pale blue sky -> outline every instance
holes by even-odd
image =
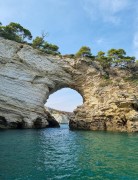
[[[47,37],[47,41],[59,45],[61,54],[74,53],[83,45],[89,46],[91,48],[94,55],[100,50],[105,51],[112,48],[124,48],[128,55],[136,56],[138,59],[138,0],[38,0],[0,0],[0,21],[5,25],[11,22],[17,22],[29,29],[32,33],[34,37],[41,34],[42,31],[48,32],[49,36]],[[68,96],[68,98],[74,97],[74,93],[68,93],[63,91],[60,97],[65,100],[65,96]],[[65,110],[72,110],[74,105],[67,105],[68,99],[62,106],[68,108]],[[76,97],[72,103],[82,103]],[[59,95],[56,96],[55,101],[59,99]],[[62,104],[59,102],[60,106]]]
[[[83,102],[82,96],[76,91],[69,88],[64,88],[52,94],[47,101],[46,106],[50,107],[54,107],[52,108],[59,110],[68,111],[70,112],[74,110],[77,106],[82,104]]]

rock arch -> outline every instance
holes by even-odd
[[[125,81],[124,77],[133,75],[129,72],[124,70],[115,69],[115,68],[110,71],[110,79],[106,79],[107,74],[97,63],[93,62],[86,58],[85,59],[77,60],[55,56],[47,55],[40,52],[27,45],[22,45],[15,42],[0,38],[0,112],[0,128],[9,128],[9,124],[19,122],[21,127],[26,128],[34,128],[34,122],[40,120],[41,122],[41,127],[45,127],[49,124],[48,120],[50,117],[44,110],[43,105],[50,94],[64,87],[72,88],[81,94],[84,100],[83,105],[77,108],[75,112],[75,119],[70,122],[70,128],[75,129],[103,130],[118,131],[138,131],[138,112],[136,107],[138,106],[138,86]],[[23,127],[21,124],[22,121]]]
[[[50,113],[56,120],[60,124],[69,124],[69,121],[73,119],[74,119],[74,114],[73,112],[76,108],[77,107],[82,105],[83,103],[83,99],[82,97],[77,91],[70,88],[63,88],[51,94],[47,100],[47,101],[44,106],[46,110],[46,111],[50,112]]]

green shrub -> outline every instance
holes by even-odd
[[[0,36],[6,39],[12,40],[18,42],[26,42],[25,39],[31,40],[32,38],[31,32],[27,29],[24,28],[24,27],[17,23],[11,22],[10,24],[6,26],[2,26],[2,24],[0,24]]]
[[[135,74],[129,77],[124,78],[125,81],[129,81],[129,82],[134,84],[138,84],[138,74]]]
[[[63,57],[68,58],[75,58],[75,55],[73,54],[66,54],[64,55],[63,56]]]
[[[88,57],[92,55],[91,53],[91,49],[90,48],[86,46],[82,46],[79,51],[74,55],[77,57]]]

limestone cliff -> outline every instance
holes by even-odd
[[[66,58],[62,58],[58,56],[52,56],[44,54],[27,45],[21,44],[0,38],[0,125],[1,128],[17,128],[13,125],[18,123],[24,128],[33,128],[39,121],[40,127],[47,127],[49,124],[49,115],[45,112],[44,105],[50,94],[64,87],[69,87],[79,92],[82,96],[84,101],[83,105],[79,107],[74,111],[75,115],[75,118],[71,120],[69,124],[71,129],[107,130],[112,131],[123,131],[134,132],[138,131],[138,86],[137,82],[138,78],[138,70],[136,67],[133,72],[126,70],[113,68],[109,71],[105,72],[100,65],[87,59],[77,59],[77,60]],[[109,79],[106,79],[108,73]]]
[[[74,118],[74,113],[70,112],[62,111],[50,108],[46,107],[45,106],[46,111],[47,111],[61,124],[68,124],[70,120],[73,120]]]

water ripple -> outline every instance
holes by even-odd
[[[5,180],[52,180],[56,179],[71,180],[75,180],[79,179],[84,180],[90,179],[95,180],[138,180],[138,134],[117,133],[105,132],[76,131],[70,131],[67,126],[68,125],[64,125],[60,128],[54,129],[30,130],[14,130],[0,131],[0,135],[1,139],[0,144],[0,179]]]

